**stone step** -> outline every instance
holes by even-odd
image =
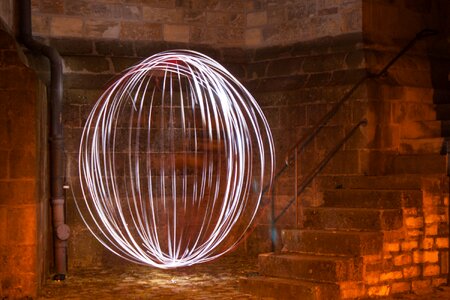
[[[391,190],[420,189],[422,185],[422,176],[412,175],[396,175],[374,176],[351,175],[349,176],[319,176],[320,188],[323,190],[340,188],[338,189],[368,189],[372,190],[389,188]]]
[[[244,292],[253,294],[264,299],[270,298],[280,300],[291,300],[295,299],[308,300],[322,300],[339,299],[340,293],[338,284],[308,282],[297,280],[282,278],[258,276],[254,276],[252,277],[244,278],[240,280],[240,289]]]
[[[328,230],[332,229],[337,230],[392,230],[400,228],[403,224],[402,211],[401,209],[388,209],[384,210],[368,209],[341,208],[316,207],[318,208],[304,208],[304,227],[308,229],[324,229]]]
[[[358,256],[375,254],[382,250],[383,240],[383,236],[381,232],[342,231],[313,230],[307,229],[300,230],[296,229],[282,230],[282,238],[283,252],[296,252],[308,254],[331,255],[354,256]]]
[[[440,138],[436,137],[436,138],[411,139],[403,139],[400,141],[399,154],[435,154],[444,153],[446,149],[446,143],[444,138]]]
[[[323,207],[330,207],[355,208],[366,208],[389,209],[398,209],[402,207],[410,207],[421,204],[422,198],[422,192],[419,190],[377,190],[355,189],[336,189],[334,190],[328,190],[324,191],[323,201],[324,199]]]
[[[446,174],[446,156],[438,153],[433,154],[403,154],[390,157],[388,165],[385,173],[390,174]]]
[[[313,281],[335,283],[343,281],[348,281],[361,280],[362,276],[362,263],[361,258],[349,257],[324,256],[320,255],[311,255],[295,253],[267,253],[259,255],[259,273],[264,276],[277,277],[292,279],[299,279],[309,281]]]

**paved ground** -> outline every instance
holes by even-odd
[[[259,299],[253,296],[238,291],[239,278],[257,272],[257,261],[230,256],[208,263],[188,268],[173,270],[163,270],[135,265],[130,265],[125,268],[116,268],[103,269],[97,268],[71,271],[64,282],[58,282],[48,281],[39,299],[175,299]],[[443,287],[435,290],[433,294],[419,295],[410,294],[383,299],[398,299],[417,300],[421,299],[432,300],[441,300],[450,299],[450,287]]]

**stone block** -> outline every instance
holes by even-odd
[[[263,44],[264,39],[263,38],[263,34],[261,29],[259,28],[251,28],[253,29],[249,29],[245,30],[245,45],[249,47],[255,47],[260,45]]]
[[[32,180],[21,180],[19,181],[11,181],[13,182],[1,181],[0,184],[0,205],[11,205],[32,204],[36,202],[35,195],[36,191],[35,182]]]
[[[280,59],[271,61],[268,65],[267,72],[267,77],[278,77],[294,75],[300,73],[301,65],[303,61],[303,59],[299,58],[288,58],[286,59]]]
[[[431,292],[431,281],[430,279],[427,279],[423,280],[418,280],[412,281],[412,289],[415,293],[420,294],[426,294]]]
[[[315,253],[341,255],[352,255],[356,256],[361,255],[368,255],[378,253],[382,247],[382,237],[379,233],[373,232],[334,231],[302,230],[284,230],[282,233],[282,238],[284,246],[284,251],[310,253]]]
[[[410,291],[411,289],[411,283],[409,282],[396,282],[392,283],[391,293],[394,294],[401,293],[405,293]]]
[[[128,4],[124,3],[126,4],[118,4],[121,5],[122,13],[122,18],[125,19],[141,19],[143,18],[143,14],[142,7],[139,5]]]
[[[7,225],[8,231],[7,238],[8,244],[21,245],[36,245],[37,229],[37,210],[36,205],[30,205],[14,208],[8,208],[7,215]]]
[[[440,269],[439,265],[426,265],[425,267],[424,265],[423,274],[425,276],[435,276],[440,274]]]
[[[414,263],[437,263],[439,260],[439,252],[437,251],[414,251],[413,254],[413,259]]]
[[[414,265],[412,266],[408,266],[403,268],[402,273],[403,271],[403,277],[406,278],[412,278],[417,277],[421,274],[421,270],[420,266]]]
[[[61,55],[78,55],[93,54],[93,42],[90,40],[83,39],[61,38],[50,38],[50,46],[55,47]]]
[[[39,13],[50,14],[64,14],[64,1],[62,0],[54,0],[56,1],[48,0],[40,0],[39,3]]]
[[[116,39],[119,37],[120,29],[120,25],[116,21],[102,20],[87,20],[85,24],[85,36],[92,38],[103,38]]]
[[[391,286],[387,285],[380,285],[382,286],[377,286],[369,287],[367,293],[368,295],[372,297],[376,296],[380,297],[383,296],[387,296],[389,295],[391,290]]]
[[[64,71],[66,74],[71,73],[92,73],[96,74],[101,73],[111,73],[109,61],[106,58],[97,56],[64,56]]]
[[[10,178],[19,179],[32,179],[36,177],[37,171],[37,164],[38,164],[36,156],[36,151],[33,147],[32,149],[14,149],[10,152],[9,161],[9,168],[10,166],[9,174]]]
[[[198,11],[198,13],[194,12],[185,12],[179,8],[162,8],[151,6],[144,6],[142,12],[144,20],[157,23],[170,24],[176,23],[180,24],[185,22],[182,21],[192,21],[194,20],[199,21],[199,18],[204,17],[205,11]]]
[[[381,282],[386,281],[391,281],[401,279],[403,278],[402,272],[400,271],[392,271],[394,272],[382,273],[380,275],[380,280]]]
[[[165,41],[174,42],[180,42],[187,43],[189,42],[190,34],[190,27],[187,25],[174,25],[164,24],[163,27],[163,38]]]
[[[134,40],[159,41],[163,39],[162,25],[160,24],[143,22],[139,22],[123,21],[121,24],[120,38],[126,40]]]
[[[267,12],[265,11],[254,11],[256,12],[251,12],[247,14],[246,19],[246,23],[247,27],[254,27],[263,26],[267,24]]]
[[[253,63],[245,66],[246,68],[247,79],[254,79],[261,78],[266,76],[266,72],[268,64],[265,62],[261,62],[259,63]]]
[[[112,78],[114,76],[110,74],[94,74],[68,74],[64,76],[64,84],[65,88],[70,89],[105,89]]]
[[[358,259],[339,258],[328,256],[319,256],[285,253],[278,254],[272,253],[259,255],[259,273],[264,276],[281,277],[295,279],[302,279],[333,283],[341,281],[348,281],[361,279],[361,265]]]
[[[50,33],[51,23],[51,19],[49,16],[45,16],[32,14],[32,18],[33,34],[45,36],[48,36]]]
[[[0,181],[9,177],[9,151],[1,150],[0,151]]]
[[[50,25],[50,35],[57,37],[79,37],[83,35],[83,20],[78,18],[68,17],[60,17],[54,16],[56,17],[52,17]]]
[[[324,72],[331,71],[340,70],[344,68],[344,62],[345,54],[341,53],[330,55],[322,55],[306,57],[302,68],[304,73]]]
[[[394,256],[393,261],[394,259],[394,264],[395,266],[399,266],[408,265],[412,263],[412,256],[409,254],[402,254],[400,255]]]
[[[138,58],[118,57],[114,57],[110,59],[112,61],[115,73],[119,73],[123,72],[127,69],[131,67],[141,61],[142,60]]]
[[[401,243],[401,247],[402,251],[410,251],[418,248],[418,242],[416,241],[406,241]]]
[[[446,236],[445,238],[436,238],[435,241],[436,247],[440,249],[445,248],[449,248],[449,240]]]

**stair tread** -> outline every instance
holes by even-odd
[[[295,260],[299,260],[315,261],[326,262],[331,261],[336,262],[340,262],[348,260],[352,260],[355,259],[355,256],[347,256],[325,255],[317,255],[308,253],[294,252],[284,252],[276,253],[272,252],[270,253],[265,253],[258,255],[261,257],[266,257],[273,256],[282,257]]]
[[[296,279],[281,278],[265,276],[255,276],[246,278],[240,280],[240,288],[242,291],[251,293],[264,298],[269,297],[276,299],[298,299],[307,300],[338,299],[340,292],[339,285],[333,283],[313,282]]]

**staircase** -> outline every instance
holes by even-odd
[[[282,231],[282,250],[278,253],[268,253],[259,255],[259,275],[241,280],[241,286],[243,290],[262,297],[272,297],[276,299],[341,299],[361,297],[365,295],[365,286],[363,279],[365,266],[363,257],[380,254],[383,250],[383,232],[402,228],[403,222],[402,207],[415,205],[423,199],[417,180],[411,177],[383,176],[349,176],[342,179],[339,189],[329,189],[324,192],[324,204],[319,207],[305,207],[304,212],[304,228],[287,230]],[[389,190],[381,189],[387,182],[391,183]]]

